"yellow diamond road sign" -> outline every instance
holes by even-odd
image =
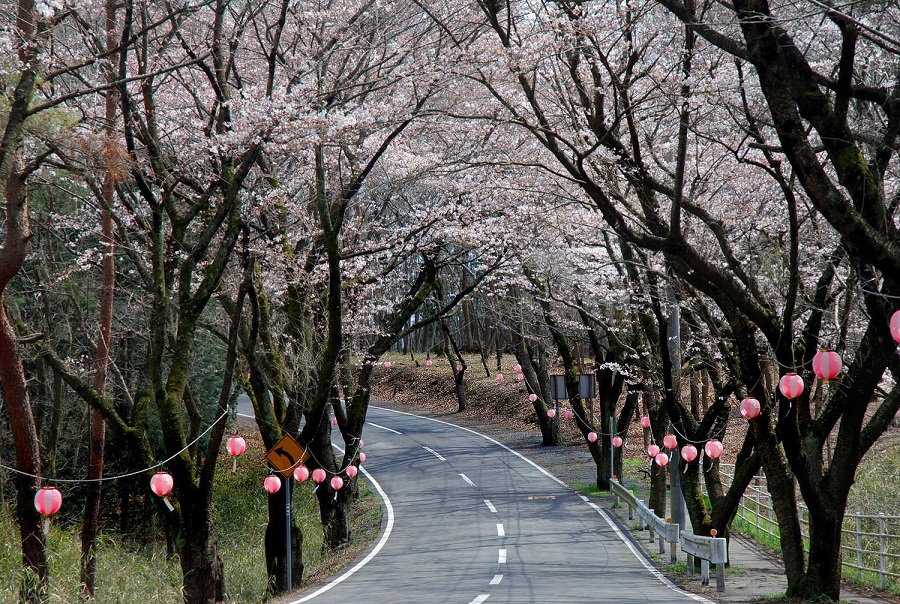
[[[266,455],[266,460],[279,472],[287,478],[292,474],[293,470],[305,461],[310,456],[297,442],[290,434],[285,434]]]

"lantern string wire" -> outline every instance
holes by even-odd
[[[58,483],[90,483],[116,480],[130,477],[142,474],[146,472],[162,466],[180,455],[196,443],[209,432],[220,421],[230,413],[227,410],[209,425],[210,426],[182,449],[169,457],[149,467],[139,470],[117,475],[92,479],[69,479],[46,477],[29,473],[6,465],[0,464],[0,468],[21,475],[49,482]]]

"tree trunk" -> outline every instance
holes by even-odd
[[[837,602],[840,598],[841,564],[841,532],[844,506],[828,506],[825,514],[810,515],[810,547],[806,575],[800,582],[794,594],[801,596],[805,599],[819,601],[824,597]]]
[[[183,545],[179,550],[183,580],[183,596],[185,604],[211,604],[225,602],[224,566],[218,551],[218,540],[211,531],[211,518],[197,525],[186,522],[184,528]]]

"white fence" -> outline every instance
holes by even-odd
[[[842,532],[842,566],[855,571],[857,580],[886,590],[889,583],[900,584],[900,516],[895,516],[848,513],[845,517]],[[761,532],[778,539],[778,527],[771,497],[767,490],[765,476],[757,476],[747,488],[740,502],[737,517]],[[798,512],[805,545],[808,551],[809,515],[806,506],[800,503]],[[730,482],[733,474],[726,471],[734,467],[730,464],[721,464],[723,478]]]

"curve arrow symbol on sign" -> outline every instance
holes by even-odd
[[[277,447],[279,448],[274,449],[274,453],[287,458],[290,466],[295,466],[296,462],[293,456],[282,447]]]

